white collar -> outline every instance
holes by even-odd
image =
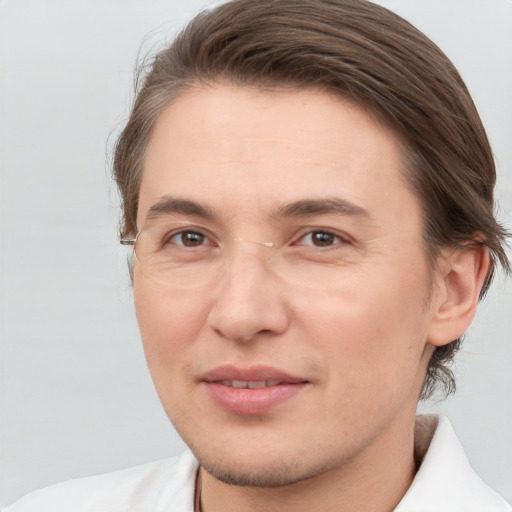
[[[471,467],[462,447],[448,419],[444,416],[428,415],[421,415],[417,417],[415,432],[415,446],[416,452],[422,462],[410,488],[394,512],[510,512],[512,508],[494,491],[481,480]]]

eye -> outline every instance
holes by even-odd
[[[203,234],[199,232],[190,230],[185,230],[174,234],[167,239],[166,243],[170,243],[178,246],[185,247],[198,247],[204,245],[213,245],[213,243]]]
[[[336,245],[345,243],[346,241],[340,236],[332,232],[324,230],[317,230],[309,233],[302,237],[297,243],[297,245],[309,246],[318,247],[331,247]]]

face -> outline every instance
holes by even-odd
[[[342,467],[395,434],[412,420],[426,367],[432,284],[423,248],[421,207],[402,176],[402,154],[397,137],[353,104],[316,91],[259,92],[253,89],[219,85],[194,89],[175,99],[160,116],[146,152],[137,225],[146,233],[158,233],[156,242],[169,262],[152,273],[135,262],[134,287],[137,314],[150,371],[163,404],[173,424],[208,472],[227,482],[278,486]]]

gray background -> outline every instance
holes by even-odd
[[[179,453],[184,447],[162,411],[146,369],[134,315],[124,254],[117,244],[118,197],[109,175],[106,154],[127,115],[130,103],[133,64],[142,42],[143,53],[173,34],[183,22],[210,2],[199,0],[150,1],[0,0],[0,328],[1,348],[0,503],[6,503],[35,488],[69,478],[112,470]],[[498,187],[501,219],[512,229],[512,3],[508,0],[381,0],[383,4],[399,12],[432,37],[455,62],[467,82],[486,125],[497,159],[500,175]],[[483,478],[512,502],[511,370],[510,321],[512,310],[512,285],[501,278],[481,308],[456,367],[460,391],[444,404],[428,404],[421,409],[446,412],[452,420],[471,461]]]

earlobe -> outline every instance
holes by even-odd
[[[434,292],[432,307],[432,317],[428,335],[428,342],[435,346],[442,346],[447,344],[463,335],[469,327],[475,315],[480,293],[489,269],[490,264],[489,253],[487,247],[466,247],[447,250],[440,257],[437,281],[437,288]]]

